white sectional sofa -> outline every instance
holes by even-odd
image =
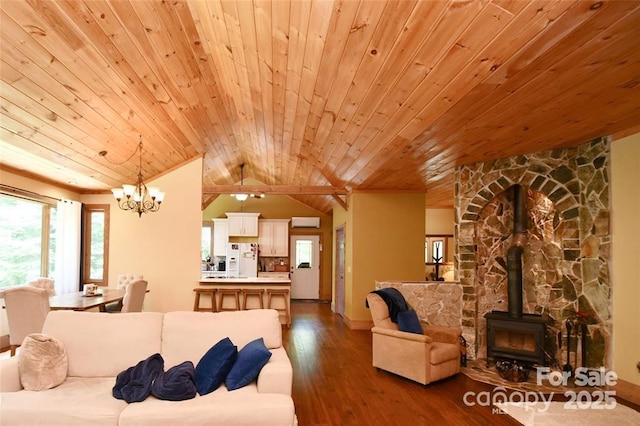
[[[292,365],[282,344],[282,332],[277,310],[260,310],[214,313],[192,312],[106,314],[84,312],[54,311],[49,314],[42,333],[63,342],[68,354],[68,376],[61,385],[44,391],[27,391],[22,388],[18,366],[18,356],[0,361],[0,422],[3,426],[20,425],[154,425],[288,425],[297,424],[291,392],[292,388]],[[228,391],[224,385],[209,394],[182,401],[166,401],[150,396],[143,401],[129,404],[112,396],[116,375],[157,352],[164,358],[166,369],[185,361],[192,361],[195,366],[211,346],[228,336],[239,350],[252,340],[262,337],[272,356],[261,371],[256,381],[240,389]]]

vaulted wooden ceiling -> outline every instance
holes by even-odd
[[[263,183],[274,192],[284,191],[321,212],[329,212],[338,200],[326,186],[339,192],[365,190],[427,192],[427,206],[452,205],[454,168],[458,165],[558,147],[573,146],[603,135],[624,131],[640,124],[640,1],[376,1],[220,0],[168,1],[134,0],[93,1],[0,1],[1,70],[0,163],[6,168],[44,177],[89,193],[135,181],[138,162],[134,154],[141,134],[144,145],[143,172],[147,180],[197,157],[204,156],[204,201],[240,182],[240,164],[245,162],[244,176]]]

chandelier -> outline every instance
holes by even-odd
[[[249,197],[258,198],[263,198],[266,196],[262,193],[263,194],[256,194],[250,193],[252,194],[242,193],[237,193],[235,194],[231,194],[231,196],[235,197],[237,201],[241,202],[246,201]],[[242,187],[244,178],[243,171],[245,165],[243,162],[240,166],[241,178],[241,182],[240,186]]]
[[[160,206],[164,199],[165,194],[156,187],[147,187],[143,180],[142,169],[142,154],[143,146],[142,140],[141,136],[138,147],[139,155],[139,161],[138,178],[136,184],[132,185],[123,183],[122,188],[115,188],[111,190],[118,203],[120,209],[137,213],[140,218],[143,213],[156,212],[159,210]]]

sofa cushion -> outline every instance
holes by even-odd
[[[251,341],[263,336],[266,347],[272,349],[282,346],[282,328],[277,311],[270,309],[256,309],[247,311],[221,312],[217,313],[205,312],[170,312],[165,314],[162,335],[162,352],[166,365],[174,365],[190,359],[195,365],[209,349],[217,342],[227,337],[240,349]],[[194,335],[199,337],[194,340]],[[184,330],[189,330],[188,334]]]
[[[161,353],[161,333],[163,321],[163,314],[158,312],[130,313],[107,315],[103,313],[91,312],[53,311],[48,314],[42,332],[61,341],[67,350],[69,362],[68,377],[116,377],[120,372],[155,353]],[[183,359],[167,365],[174,365],[185,360]]]
[[[398,329],[401,331],[413,333],[418,334],[424,334],[418,317],[416,311],[412,310],[406,310],[408,311],[399,312],[397,317],[398,323]]]
[[[257,380],[257,384],[258,392],[263,393],[279,393],[291,396],[292,392],[293,374],[293,369],[285,348],[280,348],[270,349],[271,355],[268,363],[261,370]]]
[[[266,347],[262,338],[258,338],[244,346],[239,352],[236,360],[228,374],[225,381],[228,390],[235,390],[247,385],[257,378],[261,370],[266,364],[271,356],[271,352]]]
[[[211,347],[198,363],[195,370],[195,382],[197,391],[201,395],[205,395],[217,389],[224,381],[235,362],[238,353],[237,348],[228,337],[221,340]]]
[[[22,391],[1,393],[2,401],[0,423],[4,426],[47,425],[82,426],[111,426],[118,425],[119,416],[128,404],[124,401],[113,398],[111,394],[114,378],[85,378],[69,377],[60,386],[41,392]]]
[[[22,343],[19,355],[18,366],[21,384],[25,390],[39,391],[53,388],[63,383],[67,376],[68,364],[68,359],[66,350],[63,344],[58,340],[44,334],[38,333],[27,335]]]
[[[215,391],[203,396],[197,396],[191,400],[177,402],[165,401],[150,397],[141,404],[131,404],[122,412],[117,426],[164,426],[219,425],[230,426],[291,425],[295,424],[294,402],[290,396],[279,394],[266,394],[258,393],[254,383],[232,392],[228,392],[224,384]]]

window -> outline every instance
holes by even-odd
[[[297,268],[309,268],[313,267],[313,240],[296,240],[295,251],[295,264]]]
[[[109,206],[110,205],[85,205],[83,213],[83,252],[82,275],[83,283],[93,283],[99,285],[108,285],[108,278],[107,274],[108,268]]]
[[[201,230],[201,262],[210,262],[212,258],[212,243],[213,227],[211,223],[203,223]]]
[[[55,262],[55,230],[56,208],[54,204],[0,193],[0,258],[0,287],[26,284],[30,280],[40,277],[52,276]]]

